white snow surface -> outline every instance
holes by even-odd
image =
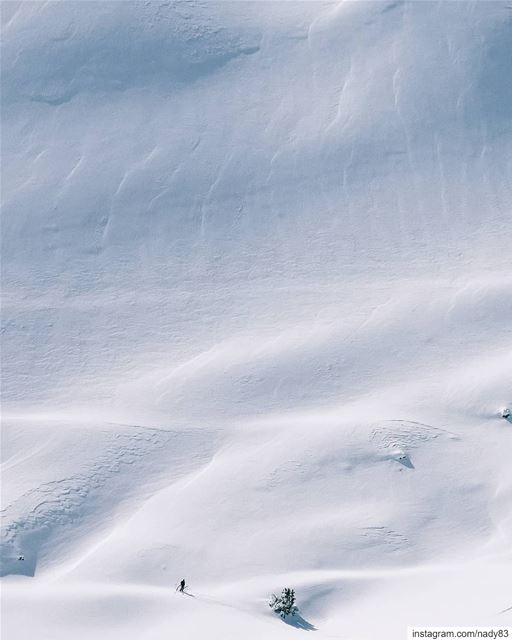
[[[512,404],[512,274],[510,261],[512,182],[512,13],[509,2],[349,2],[103,2],[2,2],[2,294],[2,638],[6,640],[160,640],[273,640],[313,635],[344,640],[399,640],[412,625],[512,625],[512,420],[501,418],[501,409]],[[266,606],[271,593],[294,587],[302,617],[287,625]],[[183,576],[190,585],[190,598],[173,590]]]

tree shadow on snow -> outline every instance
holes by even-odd
[[[315,631],[318,629],[306,620],[299,614],[295,614],[294,616],[287,616],[283,621],[288,625],[300,629],[308,631]]]

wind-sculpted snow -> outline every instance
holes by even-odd
[[[2,575],[13,573],[33,575],[41,554],[54,558],[60,547],[60,562],[68,551],[65,547],[78,548],[80,536],[96,534],[95,528],[105,528],[101,521],[116,514],[122,518],[121,507],[130,499],[131,507],[146,496],[159,481],[171,482],[207,464],[216,444],[217,434],[205,430],[180,432],[158,428],[117,425],[103,425],[88,427],[63,423],[41,425],[36,422],[28,425],[15,421],[13,425],[3,425],[6,442],[24,428],[35,435],[41,430],[45,433],[42,444],[23,452],[23,456],[8,457],[2,464],[6,486],[3,493],[1,568]],[[31,468],[40,469],[39,475],[31,478],[33,485],[29,490],[20,489],[11,497],[17,486],[16,478],[31,476]],[[62,463],[55,468],[45,469],[45,462],[62,457],[67,461],[67,473]]]
[[[496,116],[497,105],[508,104],[504,74],[510,13],[502,3],[451,4],[407,3],[282,4],[260,9],[259,3],[174,4],[114,3],[71,3],[21,4],[15,12],[7,2],[3,60],[3,245],[4,323],[9,329],[4,360],[9,367],[5,403],[20,396],[35,403],[62,393],[60,374],[75,380],[124,377],[132,359],[174,345],[177,322],[189,322],[197,312],[222,337],[229,336],[233,319],[246,327],[273,309],[277,323],[285,305],[265,298],[278,287],[300,293],[307,286],[350,298],[352,288],[366,288],[369,280],[418,274],[479,273],[483,264],[487,273],[508,265],[510,137],[505,118]],[[179,345],[190,335],[187,327],[177,329]],[[193,65],[212,68],[198,76]],[[27,368],[35,372],[27,386]]]
[[[510,572],[512,532],[511,424],[500,411],[511,404],[511,87],[509,79],[512,15],[508,2],[284,2],[3,2],[2,7],[2,381],[4,425],[2,441],[2,564],[7,638],[99,638],[276,639],[309,630],[319,637],[397,640],[412,625],[512,624],[506,579]],[[286,587],[295,588],[302,617],[287,625],[269,611],[268,598]],[[191,586],[188,598],[172,591],[183,576]]]

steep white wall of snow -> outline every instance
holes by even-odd
[[[183,573],[202,586],[213,638],[240,637],[240,628],[268,638],[293,631],[260,614],[262,597],[289,579],[297,582],[320,631],[375,639],[376,628],[350,626],[389,593],[403,600],[414,622],[461,618],[466,609],[432,586],[428,567],[440,563],[443,582],[464,594],[475,624],[491,622],[491,612],[511,603],[497,601],[510,558],[512,477],[508,462],[512,433],[496,416],[500,406],[512,402],[510,344],[512,278],[510,273],[512,120],[512,14],[507,2],[384,2],[3,2],[2,7],[2,380],[5,430],[3,441],[4,573],[37,573],[33,584],[14,581],[7,600],[14,607],[30,600],[38,613],[16,637],[29,637],[38,619],[50,637],[89,637],[89,625],[63,613],[58,631],[45,612],[60,603],[67,580],[93,610],[100,606],[85,585],[94,580],[122,612],[145,601],[140,620],[121,629],[105,612],[101,637],[135,637],[152,617],[156,634],[177,628],[161,611],[163,588]],[[172,609],[187,637],[205,637],[191,614]],[[397,638],[406,621],[383,616],[382,637]],[[408,600],[415,587],[429,592],[423,611]],[[226,612],[214,603],[237,600],[245,600]],[[481,592],[466,586],[471,574],[479,576]],[[51,577],[54,593],[37,586]]]
[[[435,270],[437,276],[456,268],[478,273],[507,265],[510,189],[510,84],[508,66],[511,15],[504,3],[266,3],[29,3],[7,3],[4,11],[3,96],[4,207],[3,258],[6,318],[11,331],[4,358],[11,371],[5,382],[6,400],[40,401],[64,393],[63,382],[98,380],[113,371],[125,373],[133,358],[144,359],[155,343],[174,362],[178,341],[195,330],[212,345],[218,336],[205,336],[203,303],[210,310],[207,324],[223,334],[225,323],[252,324],[262,306],[257,286],[265,299],[276,285],[343,287],[349,280]],[[295,301],[273,302],[271,311],[300,307]],[[15,319],[29,307],[23,330]]]

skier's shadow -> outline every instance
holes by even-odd
[[[283,621],[290,626],[300,629],[308,631],[314,631],[318,629],[306,620],[299,614],[295,614],[294,616],[287,616]]]

